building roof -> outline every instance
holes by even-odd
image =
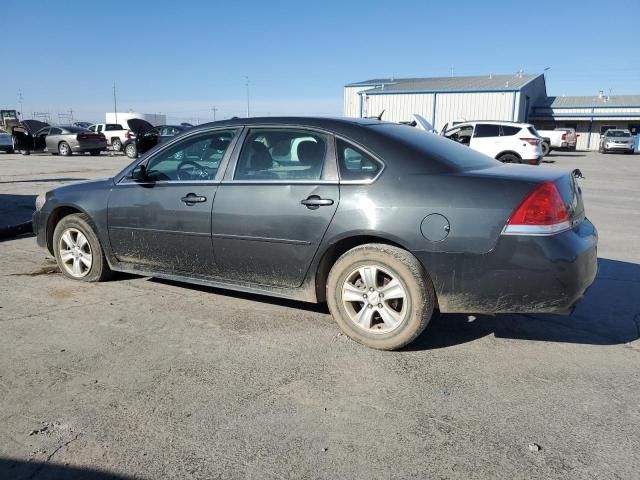
[[[640,95],[614,95],[608,96],[604,95],[603,97],[595,96],[574,96],[548,97],[536,104],[536,108],[568,108],[591,107],[640,107]]]
[[[348,87],[371,86],[367,93],[382,92],[433,92],[450,91],[454,92],[479,91],[490,90],[488,91],[502,90],[509,91],[520,90],[524,85],[543,74],[521,74],[496,75],[470,76],[435,77],[421,78],[381,78],[368,80],[344,85]]]

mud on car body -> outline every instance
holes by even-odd
[[[504,164],[448,140],[406,126],[374,120],[302,118],[250,118],[201,125],[154,148],[112,178],[61,187],[38,198],[33,221],[38,243],[55,256],[63,273],[74,280],[101,281],[117,270],[311,302],[326,302],[341,330],[357,341],[374,348],[395,349],[410,343],[425,329],[435,309],[445,312],[489,313],[510,312],[569,312],[592,282],[596,273],[597,230],[586,217],[580,191],[571,173],[552,168]]]

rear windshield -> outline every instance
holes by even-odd
[[[470,170],[493,167],[500,163],[496,160],[449,139],[409,126],[396,124],[380,124],[372,127],[381,131],[390,137],[401,142],[425,155],[450,166],[457,170]]]
[[[88,130],[80,127],[62,127],[62,130],[71,133],[77,133],[88,132]]]
[[[618,130],[609,130],[606,134],[607,136],[612,137],[619,137],[617,138],[626,137],[631,137],[631,136],[630,132]]]
[[[105,129],[105,130],[110,131],[119,130],[123,130],[123,127],[119,124],[106,124]]]
[[[533,135],[537,137],[540,137],[540,135],[537,130],[532,126],[528,126],[530,127],[527,127],[529,132]]]

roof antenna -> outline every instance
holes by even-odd
[[[385,109],[383,109],[380,113],[376,118],[378,119],[376,120],[381,120],[384,113],[385,113]]]

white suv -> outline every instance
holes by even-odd
[[[495,121],[471,121],[459,123],[451,127],[446,124],[440,134],[448,138],[505,163],[524,163],[532,165],[539,165],[542,158],[542,141],[533,125],[522,123]]]

